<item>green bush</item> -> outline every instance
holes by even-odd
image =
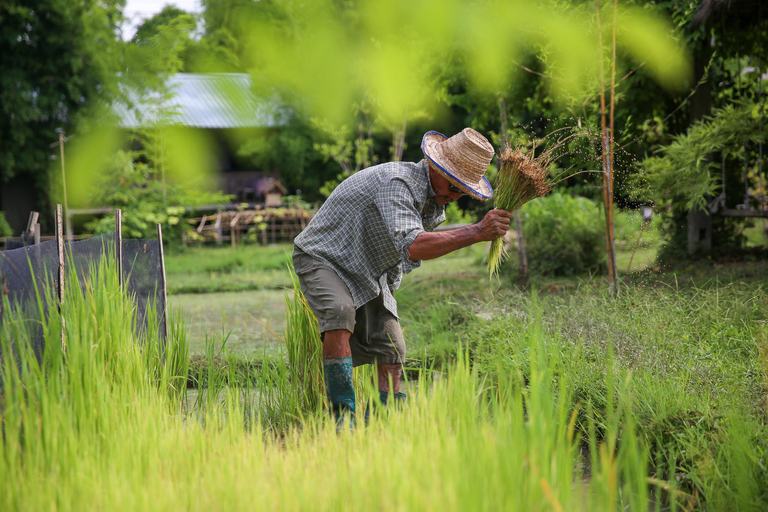
[[[6,219],[4,212],[0,211],[0,237],[9,237],[13,236],[13,231]]]
[[[454,202],[448,204],[445,209],[446,217],[446,225],[457,224],[469,224],[477,222],[476,216],[471,210],[463,210]]]
[[[137,160],[138,153],[120,150],[116,154],[113,161],[102,182],[100,190],[95,199],[98,204],[122,209],[123,233],[126,238],[156,238],[156,224],[162,224],[164,239],[168,241],[181,241],[183,231],[192,230],[186,218],[193,214],[184,207],[228,203],[231,197],[220,193],[207,192],[176,184],[162,182],[157,172],[152,166]],[[87,224],[87,229],[97,235],[114,231],[114,216],[110,215]]]
[[[540,274],[564,276],[603,271],[606,265],[606,255],[604,249],[604,220],[596,203],[585,198],[555,192],[547,196],[527,203],[521,210],[524,228],[529,266],[532,271]]]

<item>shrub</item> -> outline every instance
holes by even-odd
[[[540,274],[564,276],[600,271],[606,267],[606,257],[604,249],[604,220],[596,203],[588,199],[555,192],[548,196],[532,201],[524,206],[521,211],[523,219],[529,265],[531,270]]]

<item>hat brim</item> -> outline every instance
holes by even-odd
[[[493,190],[489,181],[483,176],[477,183],[469,183],[456,176],[460,173],[442,153],[439,149],[439,144],[448,138],[441,133],[436,131],[430,131],[424,134],[422,142],[422,150],[426,158],[430,160],[435,166],[436,170],[453,184],[474,198],[483,201],[487,201],[493,197]]]

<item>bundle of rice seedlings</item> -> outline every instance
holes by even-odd
[[[551,190],[551,183],[548,178],[550,165],[553,159],[551,150],[544,151],[539,157],[533,157],[534,151],[526,153],[519,147],[512,148],[507,146],[502,153],[500,160],[500,168],[494,186],[494,207],[512,212],[516,211],[529,201],[535,198],[543,196]],[[492,242],[487,261],[488,269],[491,276],[495,274],[507,256],[503,241],[500,236]]]

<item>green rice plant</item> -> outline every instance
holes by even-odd
[[[308,304],[301,290],[298,278],[290,265],[289,270],[293,287],[286,292],[286,325],[284,341],[290,368],[290,389],[291,401],[296,400],[294,410],[298,417],[320,413],[327,409],[322,360],[322,347],[318,321]],[[376,380],[375,369],[368,365],[355,368],[353,377],[358,405],[368,403],[369,397],[379,395],[372,392],[372,385]]]
[[[502,153],[500,159],[500,166],[494,186],[494,208],[506,210],[513,213],[530,200],[547,194],[551,189],[551,184],[547,181],[551,157],[551,151],[546,151],[538,157],[533,157],[533,151],[526,153],[520,148],[512,148],[507,146]],[[492,242],[488,255],[487,266],[491,277],[498,272],[500,265],[506,258],[503,239],[499,237]]]
[[[585,285],[567,295],[497,296],[503,309],[489,320],[476,320],[463,340],[470,342],[445,363],[439,377],[425,370],[408,383],[409,400],[402,407],[359,424],[354,433],[337,432],[330,414],[300,413],[305,397],[294,391],[291,365],[277,363],[254,368],[250,380],[222,386],[198,407],[181,408],[173,371],[160,365],[160,353],[145,344],[159,342],[152,328],[139,337],[133,328],[134,308],[111,277],[98,266],[83,288],[71,278],[61,315],[65,318],[66,351],[61,350],[61,319],[56,308],[30,321],[10,314],[0,327],[2,437],[0,443],[0,510],[179,510],[240,510],[254,507],[285,510],[391,509],[498,510],[644,510],[765,509],[766,426],[755,411],[749,386],[762,388],[766,374],[756,354],[766,335],[756,327],[766,320],[763,291],[744,286],[629,289],[616,301],[602,288]],[[23,337],[38,327],[44,330],[47,348],[40,359]],[[360,391],[373,389],[369,378]]]
[[[323,377],[322,356],[322,348],[319,327],[317,319],[307,303],[301,290],[298,277],[290,266],[289,269],[293,288],[286,291],[286,319],[285,342],[291,374],[291,389],[300,402],[299,411],[316,412],[322,409],[325,402],[325,389]]]
[[[367,425],[360,421],[354,433],[338,432],[330,414],[306,415],[297,423],[290,417],[305,398],[294,392],[290,365],[264,365],[252,378],[259,391],[245,400],[242,387],[221,389],[216,399],[206,400],[200,408],[180,414],[179,401],[161,387],[173,378],[155,379],[154,363],[144,356],[131,325],[133,310],[114,278],[91,280],[87,290],[69,285],[62,314],[66,321],[67,352],[60,350],[60,318],[54,309],[46,319],[46,365],[41,366],[18,337],[8,338],[9,331],[21,335],[25,326],[15,321],[3,325],[3,437],[0,443],[0,510],[56,509],[165,510],[236,510],[254,507],[285,510],[389,509],[476,510],[480,509],[561,510],[620,509],[627,503],[642,510],[643,467],[622,452],[621,442],[614,458],[594,463],[591,480],[580,470],[578,412],[572,405],[570,386],[564,379],[553,386],[555,363],[546,350],[550,343],[539,320],[522,330],[531,369],[527,382],[519,373],[500,373],[494,378],[484,377],[462,349],[440,379],[432,380],[424,371],[409,389],[410,400],[391,414],[375,415]],[[606,425],[609,439],[627,439],[626,422],[621,433],[611,431],[619,421]],[[261,435],[269,420],[281,427]],[[13,361],[7,357],[13,350],[19,356]],[[144,343],[152,342],[151,328]]]

